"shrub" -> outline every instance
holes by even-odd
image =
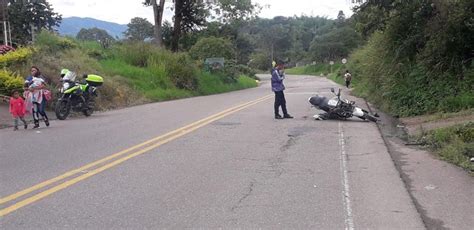
[[[252,53],[250,57],[249,66],[252,68],[260,70],[270,70],[271,68],[271,60],[270,56],[264,53]]]
[[[20,48],[13,51],[11,51],[5,54],[1,55],[0,56],[0,67],[6,67],[12,64],[20,64],[26,62],[28,58],[32,56],[33,54],[33,49],[29,48]]]
[[[37,46],[45,52],[54,53],[58,52],[59,51],[73,48],[77,48],[78,46],[73,40],[65,37],[61,37],[56,35],[51,32],[44,30],[43,30],[37,35],[35,43],[36,47]]]
[[[207,58],[219,57],[223,57],[227,60],[231,59],[235,59],[235,51],[231,41],[221,38],[211,37],[207,37],[199,40],[196,44],[192,46],[189,52],[190,55],[193,59],[203,61]]]
[[[183,53],[174,54],[170,59],[166,60],[166,68],[168,77],[178,89],[195,90],[198,84],[196,75],[197,69],[193,62],[187,54]]]
[[[433,130],[428,132],[424,138],[429,146],[434,149],[437,154],[442,158],[450,162],[472,171],[474,171],[474,166],[469,159],[474,156],[474,122],[470,122],[468,123],[451,127]]]
[[[23,87],[24,79],[17,75],[7,70],[0,70],[0,94],[5,95],[10,95],[13,90],[19,90],[21,91]]]
[[[152,54],[157,52],[161,52],[159,48],[156,47],[151,44],[142,42],[135,42],[133,43],[127,43],[114,49],[114,58],[123,60],[127,63],[134,66],[141,67],[146,67],[148,60]]]
[[[257,85],[256,81],[249,77],[244,75],[238,76],[236,81],[230,84],[228,83],[224,83],[222,77],[208,72],[200,73],[199,80],[199,88],[198,90],[200,94],[206,95],[227,92],[233,90],[243,89],[247,88],[256,87]]]

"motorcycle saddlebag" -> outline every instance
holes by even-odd
[[[103,79],[102,77],[97,75],[89,74],[86,79],[85,79],[88,84],[92,86],[101,86],[103,83]]]

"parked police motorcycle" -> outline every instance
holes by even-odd
[[[60,94],[56,103],[55,107],[55,111],[56,117],[60,120],[66,119],[69,115],[71,110],[78,112],[82,112],[86,116],[91,116],[95,108],[95,99],[98,95],[97,92],[97,88],[103,84],[103,78],[97,75],[84,75],[84,82],[76,82],[76,73],[69,71],[61,78],[62,86],[60,89]]]
[[[354,101],[349,101],[340,97],[341,96],[341,92],[340,88],[336,94],[334,88],[331,88],[331,92],[337,96],[330,99],[323,96],[316,95],[308,99],[309,103],[315,107],[321,110],[325,111],[325,113],[315,115],[314,118],[318,120],[335,119],[340,119],[344,120],[350,118],[354,116],[364,120],[368,120],[374,122],[378,122],[377,114],[372,115],[367,111],[356,106]]]

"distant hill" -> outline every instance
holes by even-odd
[[[67,35],[75,37],[79,31],[83,28],[89,29],[90,28],[96,27],[104,30],[113,37],[116,38],[116,37],[123,38],[123,33],[128,29],[127,25],[118,24],[116,23],[99,20],[92,18],[69,17],[67,18],[63,18],[58,30],[61,35]]]

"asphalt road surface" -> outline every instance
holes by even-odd
[[[424,224],[389,154],[376,124],[355,118],[347,121],[315,121],[311,117],[319,112],[310,106],[306,99],[315,93],[331,96],[330,87],[339,87],[326,79],[306,76],[289,76],[285,81],[288,110],[294,119],[274,120],[273,115],[273,94],[266,80],[257,88],[224,94],[157,103],[95,114],[88,118],[81,117],[60,121],[52,121],[51,127],[13,132],[9,129],[0,129],[0,229],[79,229],[234,228],[303,229],[426,229]],[[364,100],[352,98],[358,106],[365,108]]]

